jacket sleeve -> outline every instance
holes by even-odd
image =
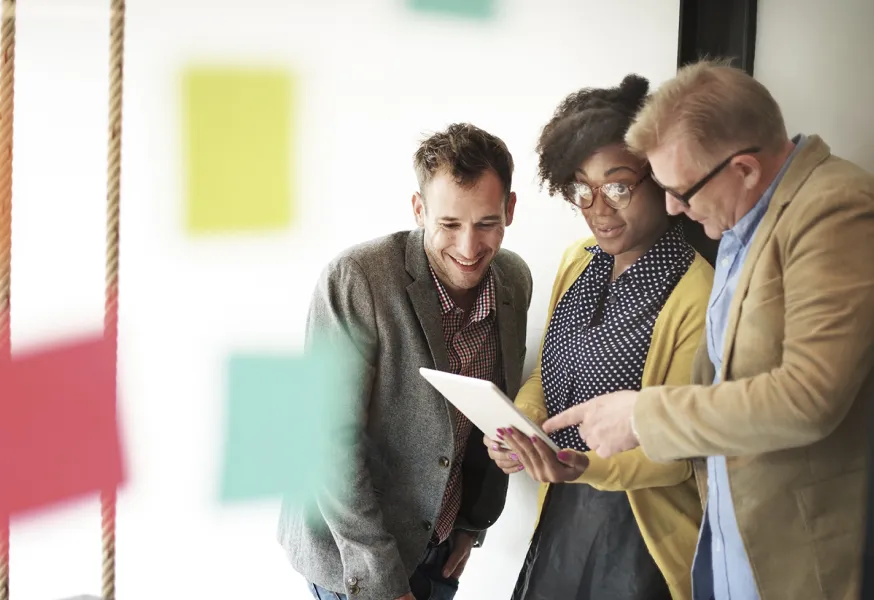
[[[632,450],[620,453],[607,459],[602,458],[593,450],[586,453],[591,463],[576,483],[586,483],[598,489],[609,491],[627,491],[647,488],[672,486],[682,483],[691,477],[693,472],[691,462],[686,460],[661,463],[650,460],[639,446]],[[664,380],[666,385],[682,385],[690,383],[693,360],[701,339],[701,333],[705,323],[708,288],[695,296],[697,301],[688,306],[686,313],[680,318],[679,327],[672,337],[674,342]]]
[[[781,365],[753,376],[707,386],[661,387],[643,390],[636,404],[634,417],[643,451],[655,461],[714,455],[734,456],[772,452],[811,444],[831,434],[844,419],[874,364],[874,245],[874,193],[833,186],[795,214],[793,226],[781,248],[783,304],[785,313]]]
[[[357,596],[363,600],[384,600],[397,598],[409,592],[408,577],[393,536],[386,531],[380,506],[377,501],[367,463],[365,427],[373,382],[378,345],[376,322],[371,290],[362,268],[351,258],[336,259],[325,269],[316,288],[307,319],[307,346],[326,343],[337,349],[347,350],[346,354],[338,353],[337,357],[350,356],[353,363],[347,366],[356,373],[356,385],[350,388],[349,410],[339,411],[330,433],[338,442],[332,445],[337,454],[332,460],[344,466],[342,476],[336,474],[336,481],[320,490],[317,502],[322,515],[338,547],[343,566],[344,581],[356,580],[360,591]]]
[[[543,331],[543,335],[534,367],[530,375],[520,389],[514,401],[517,408],[534,423],[539,426],[547,420],[547,413],[544,394],[542,386],[541,367],[543,343],[553,311],[559,300],[568,263],[569,252],[566,252],[555,280],[547,313],[546,325]],[[530,294],[528,299],[530,307]]]

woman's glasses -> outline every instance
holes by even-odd
[[[586,183],[578,182],[570,184],[570,196],[572,203],[582,209],[588,209],[593,205],[596,194],[600,193],[602,198],[607,205],[615,209],[623,209],[629,206],[632,199],[632,193],[651,173],[648,167],[645,173],[636,181],[631,184],[627,184],[615,182],[608,182],[594,188]]]

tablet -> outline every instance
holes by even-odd
[[[489,381],[420,367],[420,374],[480,430],[494,440],[497,429],[511,426],[528,436],[536,436],[555,452],[561,450],[541,428],[528,419],[498,387]]]

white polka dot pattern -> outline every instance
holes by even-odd
[[[621,390],[639,390],[655,322],[666,300],[695,257],[695,251],[685,240],[681,225],[677,225],[664,234],[647,252],[614,281],[610,282],[615,258],[595,246],[586,249],[595,254],[586,269],[562,297],[555,309],[546,333],[542,361],[542,381],[547,410],[550,417],[575,405],[601,395]],[[551,433],[552,440],[561,447],[585,451],[589,449],[581,438],[577,426]]]

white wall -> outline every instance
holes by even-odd
[[[583,220],[536,188],[534,145],[540,129],[565,94],[583,85],[616,85],[632,69],[659,83],[675,70],[678,5],[675,0],[504,0],[500,20],[493,25],[461,24],[406,15],[399,0],[128,0],[122,196],[120,399],[131,479],[121,495],[118,517],[118,595],[125,600],[164,598],[307,598],[307,593],[275,542],[278,500],[225,509],[216,503],[225,354],[238,349],[299,348],[310,291],[323,264],[344,246],[413,225],[408,202],[415,183],[409,160],[421,133],[467,119],[503,137],[516,157],[517,218],[504,243],[528,259],[536,281],[530,321],[528,368],[539,343],[551,281],[563,247],[586,232]],[[30,0],[19,5],[16,85],[12,326],[14,349],[102,327],[108,34],[106,0]],[[192,59],[288,64],[299,76],[297,195],[302,199],[297,226],[279,235],[191,240],[182,228],[178,70]],[[46,600],[100,591],[100,505],[95,497],[13,523],[12,600]],[[505,514],[468,566],[459,600],[508,599],[531,534],[535,488],[523,476],[514,477]]]
[[[855,162],[874,173],[874,37],[870,34],[874,21],[874,3],[870,0],[758,0],[757,43],[755,61],[755,77],[770,89],[782,108],[790,135],[797,133],[818,134],[830,145],[833,153]]]

